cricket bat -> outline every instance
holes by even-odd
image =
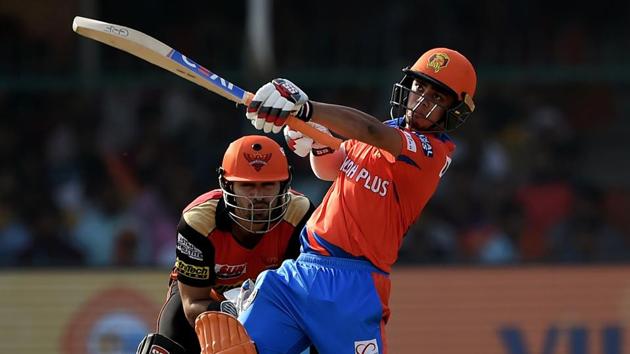
[[[214,73],[172,48],[158,40],[146,34],[128,27],[104,22],[84,17],[76,16],[73,21],[73,31],[83,36],[122,50],[178,75],[221,96],[238,104],[249,105],[254,95]],[[297,130],[309,136],[320,143],[338,150],[342,140],[323,133],[295,117],[290,116],[286,122],[292,129]]]

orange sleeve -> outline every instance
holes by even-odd
[[[414,160],[419,150],[422,150],[422,144],[419,138],[416,134],[406,131],[400,129],[396,129],[401,139],[401,151],[398,157],[382,149],[379,149],[383,155],[389,163],[395,163],[401,156],[404,158],[406,157]]]

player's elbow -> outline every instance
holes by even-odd
[[[331,172],[333,171],[324,171],[316,170],[314,169],[313,171],[316,177],[321,180],[328,181],[334,181],[337,175],[337,171]]]
[[[310,159],[311,167],[316,177],[322,180],[329,181],[334,181],[338,174],[342,163],[345,157],[345,153],[340,149],[330,154],[321,156],[315,156],[311,153]]]
[[[198,312],[190,303],[188,304],[183,304],[183,308],[185,316],[189,324],[194,328],[196,318],[199,314],[199,310]]]

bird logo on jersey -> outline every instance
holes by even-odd
[[[429,59],[426,66],[432,69],[437,73],[438,72],[443,68],[447,67],[450,60],[449,56],[447,54],[443,53],[434,53]]]
[[[266,166],[268,161],[272,158],[272,153],[262,154],[253,154],[244,153],[244,158],[248,161],[249,165],[253,167],[256,171],[261,171],[262,167]]]

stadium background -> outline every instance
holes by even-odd
[[[254,132],[234,105],[188,82],[129,55],[77,36],[70,28],[76,14],[128,26],[150,34],[243,87],[253,90],[273,77],[284,76],[301,86],[313,99],[349,105],[386,119],[391,85],[401,77],[401,69],[430,47],[447,46],[463,51],[478,68],[477,112],[453,137],[458,146],[453,165],[423,215],[406,237],[394,278],[390,338],[392,353],[529,353],[614,354],[630,352],[628,345],[630,230],[630,170],[629,157],[630,59],[629,3],[621,1],[599,1],[597,5],[539,1],[345,2],[237,1],[229,2],[3,0],[0,4],[0,353],[128,353],[152,322],[164,296],[169,267],[174,259],[174,229],[181,209],[197,194],[217,186],[215,170],[229,141]],[[294,187],[319,202],[328,185],[313,178],[305,161],[289,156],[296,173]]]

